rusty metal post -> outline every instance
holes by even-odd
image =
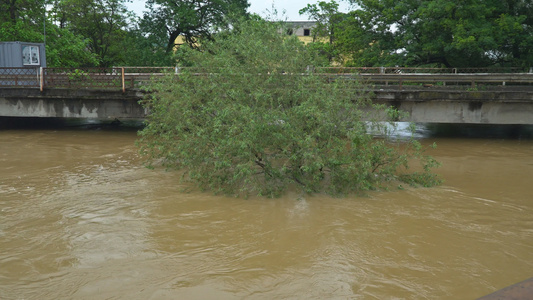
[[[125,73],[125,68],[123,67],[121,67],[121,76],[122,88],[122,92],[125,93],[125,76],[124,71]]]
[[[40,92],[43,92],[44,88],[44,71],[43,67],[40,67],[40,79],[39,77],[40,83],[39,83],[40,85]]]

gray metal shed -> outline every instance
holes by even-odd
[[[9,68],[22,68],[29,67],[27,68],[46,67],[46,62],[45,45],[42,43],[32,43],[16,41],[14,42],[0,42],[0,67]]]

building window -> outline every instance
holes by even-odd
[[[22,49],[23,65],[40,65],[39,51],[39,47],[37,46],[23,46]]]
[[[293,35],[293,29],[291,28],[289,29],[287,29],[287,35]]]
[[[310,29],[304,29],[304,34],[302,35],[306,36],[310,36]]]

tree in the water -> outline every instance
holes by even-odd
[[[243,195],[255,194],[277,196],[290,186],[300,187],[304,192],[326,192],[337,194],[366,191],[402,181],[427,185],[438,183],[438,179],[429,171],[436,163],[429,157],[421,155],[421,145],[415,141],[390,140],[385,136],[389,128],[386,124],[365,122],[363,110],[371,104],[363,86],[355,80],[337,80],[332,82],[322,75],[311,71],[319,63],[313,55],[297,38],[284,35],[285,31],[276,24],[264,21],[244,21],[233,27],[231,31],[221,32],[214,41],[202,41],[200,51],[179,48],[180,62],[186,66],[178,76],[171,74],[152,84],[150,97],[144,103],[151,110],[146,126],[140,133],[139,145],[142,153],[149,158],[151,163],[162,163],[168,167],[183,170],[184,178],[196,183],[199,187],[219,193]],[[408,172],[407,163],[418,159],[422,164],[418,171]],[[372,130],[380,130],[379,139],[368,133]]]

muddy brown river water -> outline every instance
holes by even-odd
[[[76,130],[62,129],[28,130],[0,130],[0,299],[474,299],[533,276],[533,139],[424,137],[422,143],[438,143],[438,148],[430,153],[444,165],[437,171],[446,182],[440,187],[374,192],[365,197],[332,198],[327,196],[308,196],[292,193],[278,199],[239,199],[189,191],[179,181],[179,173],[143,168],[134,143],[137,134],[131,130]]]

